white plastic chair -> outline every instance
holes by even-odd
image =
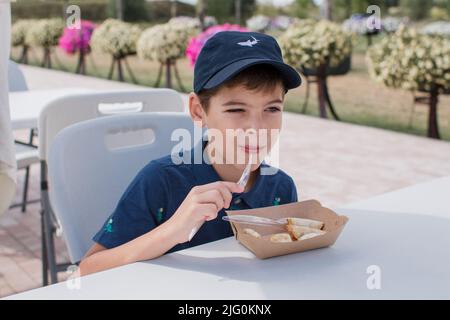
[[[49,200],[49,193],[53,191],[48,189],[47,170],[47,161],[48,149],[56,135],[67,126],[80,122],[100,117],[129,113],[140,113],[160,111],[171,112],[184,112],[184,106],[181,97],[176,91],[169,89],[147,89],[143,90],[134,90],[107,92],[94,92],[69,95],[55,100],[50,103],[41,111],[38,122],[39,142],[39,155],[41,166],[41,180],[42,226],[42,240],[43,284],[48,285],[48,271],[51,283],[57,283],[57,271],[65,271],[67,264],[56,264],[53,238],[54,234],[61,230],[52,211],[52,206]],[[90,160],[90,154],[85,154],[86,159]]]
[[[154,89],[150,88],[143,90],[113,91],[93,92],[89,93],[73,94],[54,100],[43,109],[39,116],[39,154],[41,160],[45,160],[49,145],[55,135],[62,129],[70,125],[75,123],[100,117],[123,113],[150,112],[184,112],[184,106],[183,101],[179,93],[171,89]]]
[[[28,197],[29,182],[30,172],[30,167],[32,164],[39,163],[38,148],[32,144],[32,140],[35,132],[31,129],[30,136],[30,143],[24,143],[19,141],[15,141],[15,155],[17,167],[18,170],[25,170],[24,184],[23,187],[22,199],[21,203],[14,204],[10,206],[10,208],[19,207],[20,205],[22,213],[26,211],[27,204],[38,202],[40,201],[39,199],[29,200]]]
[[[14,63],[16,62],[10,60],[9,62],[8,69],[8,74],[9,92],[23,91],[27,91],[28,90],[28,86],[25,78],[17,63]]]
[[[15,141],[17,169],[20,170],[25,170],[24,185],[23,189],[22,202],[11,207],[22,206],[22,212],[25,212],[27,203],[36,202],[36,200],[28,201],[28,191],[30,168],[31,165],[39,162],[38,153],[37,149],[32,143],[34,135],[34,131],[30,130],[30,141],[27,142]],[[9,60],[8,67],[8,78],[9,92],[24,91],[28,91],[28,86],[25,77],[18,64],[13,61]]]
[[[195,143],[200,140],[193,141],[194,124],[188,115],[176,113],[150,113],[145,114],[115,116],[78,123],[63,130],[56,136],[50,150],[48,162],[48,172],[52,190],[50,197],[54,211],[62,226],[71,261],[75,263],[80,261],[87,251],[93,244],[92,237],[101,227],[104,222],[114,209],[119,199],[135,175],[151,160],[170,154],[173,147],[181,142],[171,140],[172,131],[183,128],[188,130],[192,138],[191,143]],[[141,144],[143,136],[148,144]],[[118,144],[122,145],[118,149],[112,146]]]

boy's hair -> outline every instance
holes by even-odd
[[[247,89],[258,92],[274,90],[280,84],[286,94],[287,90],[284,82],[284,78],[276,68],[267,64],[258,64],[247,68],[237,74],[219,86],[211,89],[203,89],[198,94],[199,99],[202,106],[206,112],[208,111],[210,100],[221,88],[226,87],[230,88],[242,85]]]

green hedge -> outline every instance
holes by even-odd
[[[20,19],[62,17],[64,16],[64,2],[60,0],[48,0],[44,1],[32,0],[20,0],[22,1],[12,2],[12,17],[13,21]],[[171,4],[169,1],[163,1],[145,2],[146,12],[142,12],[142,8],[135,4],[140,1],[126,0],[124,3],[125,15],[125,20],[132,21],[155,21],[159,22],[171,19],[171,12],[170,8]],[[106,19],[115,15],[113,3],[109,0],[71,0],[69,4],[79,5],[81,9],[81,18],[86,20],[101,21]],[[184,3],[178,2],[177,9],[177,15],[192,16],[196,14],[194,6]],[[140,12],[130,12],[130,10],[140,10]],[[130,1],[129,5],[125,2]]]
[[[163,22],[168,21],[171,17],[171,2],[162,0],[160,1],[147,2],[147,10],[149,18],[152,21]],[[196,11],[195,6],[181,2],[177,2],[177,16],[189,16],[193,17],[196,15]]]
[[[61,1],[54,1],[49,0],[45,1],[19,1],[11,3],[12,18],[14,22],[19,19],[27,19],[34,18],[36,19],[58,17],[64,17],[65,15],[64,9],[66,5]],[[70,4],[80,5],[82,19],[98,21],[105,20],[108,16],[107,5],[106,1],[100,0],[92,0],[88,1],[70,1]]]

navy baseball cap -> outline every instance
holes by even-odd
[[[254,32],[223,31],[216,34],[205,43],[195,63],[194,76],[194,92],[198,93],[203,89],[211,89],[220,85],[248,67],[259,64],[266,64],[271,65],[279,71],[283,78],[287,90],[298,87],[301,83],[301,77],[295,69],[283,61],[281,50],[276,40],[272,37],[268,35]]]

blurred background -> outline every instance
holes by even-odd
[[[398,73],[396,65],[382,65],[384,59],[377,59],[377,52],[370,53],[369,48],[378,44],[383,51],[383,39],[394,36],[402,25],[421,34],[426,34],[434,39],[445,38],[444,49],[448,47],[450,32],[450,0],[372,0],[193,0],[176,1],[130,0],[99,0],[57,1],[20,0],[12,3],[13,33],[12,59],[22,63],[156,87],[172,87],[185,93],[192,90],[193,64],[203,42],[213,33],[222,30],[239,28],[271,34],[282,42],[285,58],[310,80],[290,94],[286,102],[286,110],[315,116],[332,117],[342,121],[419,135],[450,140],[450,98],[445,94],[448,89],[448,51],[441,52],[442,59],[438,76],[430,69],[432,81],[426,80],[427,74],[405,74],[403,79],[394,79]],[[315,84],[318,69],[329,49],[335,57],[332,70],[326,70],[326,92],[330,98],[332,109],[320,105]],[[78,6],[84,29],[83,34],[64,31],[63,19],[75,13],[72,5]],[[321,55],[315,61],[301,60],[311,49],[306,36],[304,43],[298,42],[303,33],[324,39],[325,43],[316,47],[310,56]],[[430,119],[430,86],[437,81],[442,81],[437,94],[437,120]],[[44,26],[27,40],[26,32],[34,29],[28,25],[43,19],[56,19],[50,29]],[[316,30],[313,35],[306,26],[311,19],[315,24],[324,20],[332,22],[319,31],[315,25],[310,25],[311,30]],[[413,72],[408,64],[418,58],[407,56],[402,67],[405,72]],[[351,42],[335,50],[337,42],[349,36]],[[169,24],[173,26],[170,31],[161,29],[147,30]],[[109,45],[101,42],[106,39],[102,32],[108,35]],[[113,25],[118,21],[125,21],[125,25]],[[397,38],[406,42],[404,33]],[[389,74],[379,72],[383,69],[390,69]],[[169,35],[164,39],[155,34]],[[121,47],[111,48],[111,43]],[[430,56],[431,63],[437,59]],[[291,54],[301,49],[300,54]],[[100,35],[96,38],[94,29]]]

